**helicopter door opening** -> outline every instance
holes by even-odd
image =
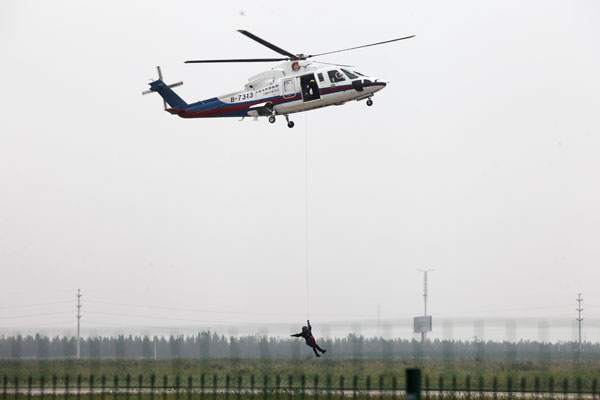
[[[294,79],[293,78],[291,79],[287,79],[283,81],[283,96],[284,98],[288,98],[292,97],[296,95],[296,92],[294,83]]]
[[[300,77],[300,83],[302,90],[302,94],[304,102],[320,99],[319,88],[315,78],[314,74],[308,74]]]

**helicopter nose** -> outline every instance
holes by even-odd
[[[375,80],[372,85],[374,86],[375,91],[378,91],[386,87],[389,82],[379,81],[380,80]]]

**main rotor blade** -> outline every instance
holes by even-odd
[[[246,36],[267,47],[271,49],[280,54],[290,57],[294,58],[296,56],[295,55],[270,43],[259,37],[245,30],[238,30],[238,32],[239,32]]]
[[[339,50],[310,55],[306,56],[307,58],[319,56],[336,53],[352,50],[367,47],[379,45],[388,43],[396,41],[403,40],[415,37],[417,35],[413,35],[405,37],[390,40],[386,41],[369,44],[350,48]]]
[[[321,64],[337,66],[352,68],[356,67],[355,66],[342,64],[337,64],[325,62],[313,60],[312,62],[318,63]]]
[[[201,60],[188,60],[184,63],[226,63],[249,62],[267,62],[284,61],[289,59],[287,58],[254,58],[250,59],[223,59]]]

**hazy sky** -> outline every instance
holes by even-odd
[[[135,327],[229,326],[230,333],[256,323],[278,326],[300,325],[306,319],[305,134],[308,141],[308,182],[310,318],[316,325],[341,320],[362,327],[379,318],[407,326],[394,332],[410,336],[410,317],[422,314],[422,278],[417,268],[431,268],[429,310],[435,319],[451,317],[545,317],[572,322],[578,292],[584,293],[588,336],[600,340],[600,55],[600,4],[596,1],[403,1],[289,2],[29,1],[5,0],[0,3],[0,220],[0,334],[59,326],[73,333],[76,288],[83,289],[84,334],[106,328],[124,332]],[[294,115],[295,129],[288,129],[281,118],[274,125],[261,121],[229,119],[184,120],[164,112],[159,96],[140,96],[160,64],[167,82],[185,81],[176,91],[189,102],[239,90],[250,76],[271,68],[271,64],[185,65],[182,61],[195,58],[272,57],[277,54],[235,32],[244,28],[294,53],[324,52],[414,34],[416,39],[324,57],[322,61],[355,65],[357,70],[392,83],[375,96],[373,108],[361,102]]]

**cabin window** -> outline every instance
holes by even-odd
[[[323,82],[324,80],[323,74],[322,73],[318,73],[317,75],[319,80],[319,82]]]
[[[346,79],[344,77],[339,71],[335,70],[330,70],[332,71],[328,71],[328,75],[331,82],[333,83],[343,81]]]
[[[345,73],[348,78],[352,80],[358,78],[358,76],[347,70],[342,68],[341,70]]]

